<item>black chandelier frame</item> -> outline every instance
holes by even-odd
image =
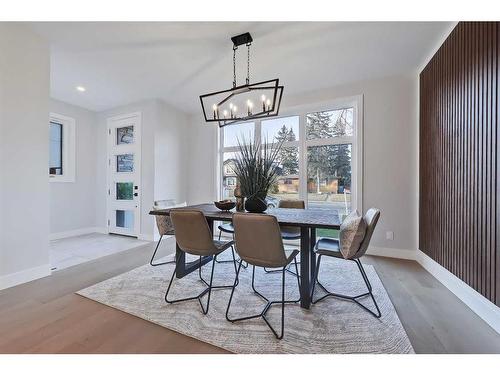
[[[284,86],[279,84],[279,78],[254,83],[250,83],[250,47],[253,40],[249,33],[245,33],[231,38],[233,45],[233,69],[234,79],[232,88],[202,95],[200,95],[200,100],[203,112],[204,118],[206,122],[217,122],[220,128],[234,123],[248,121],[248,120],[278,116],[283,92]],[[237,95],[258,90],[273,90],[272,101],[272,106],[266,106],[263,104],[262,109],[257,112],[251,111],[250,106],[247,110],[245,116],[233,116],[232,111],[230,117],[221,117],[219,111],[220,107]],[[245,44],[248,48],[247,71],[247,76],[245,85],[236,86],[236,51],[239,46]],[[212,117],[208,116],[205,105],[204,100],[209,97],[214,96],[219,96],[226,93],[229,94],[221,100],[216,101]]]

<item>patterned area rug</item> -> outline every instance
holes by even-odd
[[[330,297],[312,306],[310,310],[301,309],[299,304],[287,304],[285,308],[285,332],[283,340],[277,340],[261,318],[234,323],[229,322],[224,318],[231,289],[220,289],[213,291],[208,315],[203,315],[199,304],[196,300],[174,304],[166,304],[163,297],[175,266],[171,264],[157,267],[146,265],[79,291],[78,294],[167,328],[236,353],[415,353],[386,291],[373,266],[366,265],[365,269],[373,287],[375,297],[383,316],[378,320],[353,302]],[[363,280],[354,262],[331,259],[323,259],[321,268],[320,281],[329,289],[339,293],[353,295],[365,292]],[[231,317],[259,313],[265,305],[264,301],[253,293],[251,286],[251,268],[240,271],[240,283],[237,287],[231,308]],[[281,273],[267,274],[260,268],[256,268],[256,288],[270,299],[277,300],[281,298]],[[205,288],[196,271],[182,279],[174,279],[171,298],[180,298],[195,295]],[[229,285],[233,283],[235,272],[232,262],[215,265],[214,285]],[[297,299],[299,294],[296,277],[286,273],[286,291],[288,299]],[[277,331],[280,323],[281,306],[277,305],[268,310],[267,316]],[[203,267],[202,275],[209,281],[211,263]],[[371,308],[371,301],[368,296],[361,301]],[[318,297],[323,293],[318,287],[314,294]]]

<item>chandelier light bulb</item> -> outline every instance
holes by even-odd
[[[230,103],[229,106],[230,109],[233,109],[233,103]]]
[[[217,109],[217,105],[215,104],[213,104],[213,107],[212,107],[215,112]]]
[[[266,96],[264,95],[263,96],[262,94],[261,99],[263,102],[266,100]]]
[[[223,112],[224,117],[227,117],[228,113],[227,109],[226,111],[225,109]]]

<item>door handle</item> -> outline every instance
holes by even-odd
[[[134,193],[134,196],[137,197],[138,195],[138,193]]]

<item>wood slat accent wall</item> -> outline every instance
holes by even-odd
[[[500,186],[498,182],[500,162],[499,99],[500,22],[460,22],[420,74],[420,154],[419,249],[491,301],[500,307]]]

